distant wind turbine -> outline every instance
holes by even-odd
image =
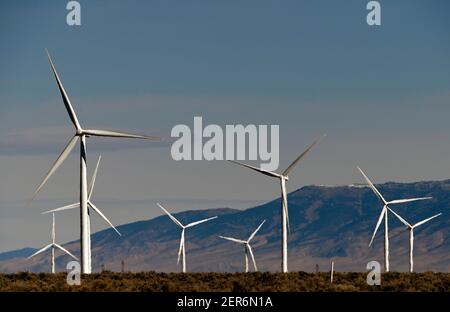
[[[267,220],[264,220],[250,236],[247,240],[242,240],[234,238],[223,236],[218,236],[221,238],[238,243],[244,245],[245,257],[245,272],[249,272],[248,253],[251,256],[254,267],[254,271],[258,271],[258,270],[253,252],[251,247],[250,242],[254,237],[256,234],[260,229],[265,222]]]
[[[55,67],[47,50],[46,51],[47,55],[61,95],[68,114],[76,130],[74,136],[70,139],[68,143],[36,190],[32,197],[26,205],[27,207],[52,175],[68,156],[75,146],[79,138],[80,141],[80,223],[81,267],[82,273],[89,274],[91,273],[90,237],[89,236],[88,198],[87,181],[86,154],[86,138],[93,136],[102,137],[125,138],[133,138],[160,141],[158,137],[139,135],[122,132],[106,130],[88,129],[83,129],[80,124],[69,98],[57,72]]]
[[[379,227],[384,217],[385,240],[384,241],[385,268],[385,272],[389,272],[389,246],[388,225],[388,212],[389,206],[387,205],[394,204],[398,204],[430,199],[432,197],[428,197],[405,199],[399,199],[390,201],[386,201],[378,190],[362,170],[360,167],[357,167],[367,182],[369,186],[382,203],[383,206],[370,242],[369,247],[372,245],[374,238]]]
[[[182,272],[185,273],[186,271],[186,267],[185,246],[185,229],[186,229],[217,218],[217,216],[193,222],[186,225],[184,225],[165,209],[161,204],[157,203],[158,206],[169,216],[171,220],[181,228],[181,235],[179,248],[177,264],[179,264],[181,255],[182,253]]]
[[[437,214],[431,217],[421,221],[413,225],[410,224],[394,211],[390,208],[388,207],[389,211],[390,211],[406,226],[409,231],[410,235],[410,271],[412,274],[414,265],[413,258],[414,238],[414,229],[419,226],[441,215],[442,213]]]
[[[91,230],[91,220],[90,222],[91,214],[91,209],[94,211],[102,218],[107,222],[109,226],[115,230],[120,237],[121,233],[117,229],[105,215],[92,203],[91,198],[94,188],[97,177],[99,165],[101,160],[101,156],[99,156],[92,178],[91,182],[88,189],[88,196],[87,200],[88,204],[88,228],[89,242],[90,244]],[[80,207],[80,203],[78,202],[73,204],[72,204],[51,210],[43,212],[43,214],[51,213],[78,208]],[[91,247],[89,244],[89,251],[91,254]],[[89,266],[92,267],[91,263]]]
[[[243,166],[261,173],[267,176],[276,178],[280,179],[282,204],[281,203],[282,223],[282,248],[281,252],[282,256],[281,270],[285,273],[288,272],[287,255],[287,237],[289,225],[288,208],[288,204],[286,187],[286,183],[289,179],[288,174],[307,153],[319,142],[321,138],[320,138],[315,141],[301,154],[280,174],[255,167],[237,161],[229,160],[229,161],[236,164]]]
[[[53,213],[52,218],[52,226],[51,239],[51,243],[48,245],[39,250],[27,258],[28,259],[29,259],[51,248],[51,272],[55,274],[55,248],[57,248],[69,255],[73,258],[77,260],[79,259],[64,248],[55,242],[55,216]]]

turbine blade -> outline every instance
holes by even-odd
[[[88,203],[91,208],[100,216],[108,223],[110,227],[111,227],[117,232],[120,237],[121,235],[121,234],[116,228],[108,219],[93,203],[89,201]]]
[[[46,51],[50,65],[51,65],[53,73],[57,82],[64,104],[71,120],[77,130],[81,130],[81,127],[78,120],[75,112],[71,104],[70,100],[60,79],[52,60],[49,53],[47,49],[46,50]]]
[[[218,216],[214,216],[214,217],[209,218],[198,221],[193,222],[188,224],[187,226],[186,224],[186,228],[192,227],[199,224],[212,220],[218,218]]]
[[[286,216],[287,230],[290,235],[291,230],[290,232],[290,225],[289,214],[288,209],[285,204],[284,206],[283,204],[283,208],[285,211]]]
[[[442,215],[442,213],[438,213],[440,214],[437,214],[431,217],[417,223],[413,225],[413,228],[417,227],[437,217],[441,215]]]
[[[250,236],[247,241],[248,242],[249,242],[253,239],[256,234],[260,229],[262,226],[266,221],[267,220],[263,220],[263,221],[258,227]]]
[[[72,204],[61,207],[54,209],[42,212],[42,214],[45,214],[57,212],[61,211],[68,210],[76,208],[78,208],[80,204],[78,202],[73,204]]]
[[[66,249],[59,245],[55,243],[54,246],[58,248],[62,251],[69,255],[76,260],[78,260],[78,258],[71,253]]]
[[[123,132],[108,130],[89,129],[91,130],[84,130],[84,133],[88,135],[94,136],[111,137],[126,138],[130,138],[145,139],[155,141],[161,141],[161,138],[154,136],[150,136],[134,134]]]
[[[246,244],[247,242],[243,240],[233,238],[224,236],[219,236],[220,238],[231,241],[242,244]]]
[[[282,181],[282,208],[285,213],[286,217],[287,226],[288,230],[288,233],[290,233],[290,225],[289,216],[288,205],[286,188],[284,183]]]
[[[98,169],[101,159],[101,155],[100,155],[97,162],[92,178],[91,182],[89,186],[88,196],[88,200],[90,200],[95,184],[98,171]]]
[[[327,135],[323,135],[317,139],[301,154],[290,164],[282,174],[283,176],[288,175],[288,174],[296,165],[316,144],[324,137]]]
[[[392,209],[388,207],[389,211],[393,213],[403,224],[410,228],[412,228],[412,227],[409,223],[393,210]]]
[[[367,182],[369,186],[378,198],[385,204],[387,204],[386,200],[384,198],[378,190],[366,175],[359,166],[358,169],[364,177]]]
[[[239,165],[253,170],[263,174],[271,177],[275,177],[280,178],[280,175],[274,172],[267,171],[256,167],[245,164],[241,162],[232,160],[228,160],[229,162],[234,163]]]
[[[387,214],[386,206],[384,206],[381,213],[376,225],[375,229],[372,236],[371,240],[369,244],[369,248],[373,242],[374,238],[379,227],[385,214],[386,212]]]
[[[47,250],[51,247],[52,247],[52,244],[48,244],[50,245],[47,245],[41,249],[34,253],[26,259],[29,259],[41,253],[42,253]]]
[[[183,224],[179,221],[170,213],[160,204],[158,203],[156,204],[169,216],[172,221],[182,228],[184,228]]]
[[[246,243],[245,250],[245,272],[247,273],[249,271],[248,258],[248,246]]]
[[[388,202],[387,204],[396,204],[412,202],[416,201],[432,199],[432,197],[421,197],[423,198],[419,198],[403,199],[393,200]]]
[[[79,137],[75,136],[70,139],[70,140],[62,152],[58,157],[45,177],[37,188],[32,197],[28,202],[25,207],[28,207],[38,193],[52,175],[64,161],[68,156],[75,146],[76,143]]]
[[[177,264],[179,264],[180,259],[183,248],[184,242],[184,230],[183,228],[181,235],[179,248],[178,255]]]
[[[255,259],[251,246],[248,244],[247,246],[250,253],[250,257],[251,256],[254,267],[254,270],[257,271],[258,271],[258,270]]]

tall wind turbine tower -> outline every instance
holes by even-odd
[[[385,235],[384,244],[385,266],[385,271],[389,272],[390,268],[389,267],[389,246],[388,223],[388,210],[389,206],[387,205],[412,202],[422,200],[431,199],[431,197],[416,198],[406,199],[399,199],[390,201],[386,201],[385,199],[379,191],[371,181],[361,169],[357,167],[358,169],[365,179],[369,186],[381,202],[382,202],[383,206],[369,245],[369,247],[372,245],[374,238],[379,227],[384,218],[384,225]]]
[[[289,179],[288,174],[307,153],[318,143],[321,138],[320,138],[315,141],[301,154],[284,170],[281,174],[265,170],[242,163],[237,161],[229,160],[231,162],[245,167],[254,170],[267,176],[279,179],[280,183],[281,191],[281,204],[282,226],[282,243],[281,254],[282,258],[281,267],[281,271],[285,273],[288,272],[287,255],[287,238],[289,225],[288,208],[288,204],[286,187],[286,183]]]
[[[91,274],[91,264],[89,228],[88,203],[87,174],[86,160],[87,156],[86,145],[86,139],[92,136],[102,137],[125,138],[144,139],[156,141],[161,140],[158,137],[139,135],[116,131],[92,129],[86,129],[82,128],[65,89],[62,83],[51,58],[47,50],[46,50],[48,58],[61,95],[69,117],[75,128],[75,134],[70,139],[68,143],[36,190],[33,196],[27,204],[28,206],[50,177],[64,161],[68,156],[75,146],[78,140],[80,141],[80,233],[81,269],[83,274]]]
[[[51,240],[51,244],[47,245],[30,256],[26,259],[29,259],[51,248],[51,272],[55,274],[55,248],[57,248],[64,252],[73,258],[77,260],[79,259],[64,248],[55,242],[55,216],[56,215],[52,214],[52,223]]]

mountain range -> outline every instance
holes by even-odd
[[[301,188],[288,194],[290,225],[290,232],[288,238],[288,262],[290,271],[314,271],[318,265],[320,271],[329,271],[332,259],[337,271],[365,271],[368,261],[377,260],[383,266],[383,224],[380,228],[372,247],[368,245],[382,206],[371,190],[364,185],[334,186],[312,186]],[[174,215],[183,223],[218,215],[217,219],[186,230],[186,245],[187,271],[204,271],[231,272],[242,271],[244,267],[244,246],[221,239],[219,235],[247,239],[253,230],[265,219],[265,223],[252,242],[253,249],[259,269],[263,271],[279,271],[281,259],[280,198],[246,210],[224,208],[185,211]],[[123,234],[120,238],[111,228],[92,234],[92,261],[93,271],[107,270],[120,271],[124,262],[125,271],[153,271],[178,272],[180,268],[176,263],[180,233],[179,229],[165,214],[152,219],[122,225],[117,228]],[[406,183],[388,182],[377,186],[387,200],[405,198],[432,196],[430,200],[392,206],[392,208],[409,222],[414,223],[442,211],[441,216],[415,230],[415,243],[414,258],[416,271],[449,271],[450,258],[449,227],[450,180]],[[0,272],[14,272],[21,271],[48,272],[50,267],[50,254],[43,254],[29,260],[25,258],[36,249],[26,248],[0,254]],[[389,220],[390,232],[391,271],[407,271],[409,263],[409,237],[405,227],[391,214]],[[70,258],[57,253],[57,271],[63,271]],[[72,241],[63,245],[70,251],[79,256],[79,241]]]

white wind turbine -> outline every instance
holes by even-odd
[[[281,269],[284,273],[288,272],[287,257],[287,237],[289,224],[288,209],[288,205],[286,187],[286,183],[289,179],[288,174],[305,155],[319,142],[321,138],[320,138],[315,141],[301,154],[280,174],[255,167],[237,161],[229,160],[229,161],[256,171],[261,173],[267,176],[277,178],[280,180],[281,191],[281,195],[282,231],[282,251],[281,249],[282,257]]]
[[[441,215],[442,213],[437,214],[431,217],[416,223],[416,224],[412,225],[410,224],[394,211],[390,208],[388,208],[407,228],[409,230],[410,236],[410,271],[412,274],[414,264],[413,259],[414,239],[414,229],[419,226]]]
[[[91,182],[88,189],[88,195],[87,199],[88,203],[88,234],[90,238],[91,234],[91,220],[90,222],[91,214],[91,210],[95,211],[97,214],[107,222],[109,226],[115,230],[120,237],[121,234],[105,215],[92,203],[91,199],[93,192],[97,176],[99,165],[101,160],[101,156],[99,156],[92,178]],[[51,210],[43,212],[43,214],[51,213],[78,208],[80,207],[80,203],[78,202],[73,204],[72,204]],[[89,250],[91,250],[91,246],[89,245]],[[88,265],[92,268],[91,264]],[[91,240],[89,238],[89,244]]]
[[[253,252],[251,247],[250,242],[254,237],[256,234],[260,229],[265,222],[267,220],[264,220],[258,227],[250,236],[246,241],[229,237],[223,236],[218,236],[221,238],[238,243],[244,245],[245,253],[245,272],[249,272],[248,253],[251,256],[255,271],[259,271],[258,270]]]
[[[367,182],[369,186],[382,203],[383,206],[370,242],[369,247],[372,245],[374,238],[379,227],[384,217],[384,227],[385,233],[384,245],[385,267],[385,271],[389,273],[389,246],[388,225],[388,213],[389,205],[394,204],[398,204],[412,202],[422,200],[431,199],[431,197],[414,198],[406,199],[399,199],[390,201],[386,201],[379,191],[361,169],[361,168],[357,167]]]
[[[69,255],[73,258],[77,260],[79,259],[64,248],[55,242],[55,216],[53,213],[52,218],[52,226],[51,239],[51,243],[36,252],[27,258],[28,259],[29,259],[51,248],[51,272],[55,274],[55,248],[57,248]]]
[[[80,140],[80,228],[80,237],[81,265],[82,273],[91,274],[91,262],[89,229],[88,208],[87,172],[86,163],[86,138],[93,136],[104,137],[133,138],[153,140],[158,141],[159,138],[150,136],[138,135],[127,133],[107,130],[87,129],[83,129],[80,124],[64,87],[49,54],[46,49],[48,58],[60,92],[68,114],[76,130],[74,136],[70,139],[68,143],[36,190],[34,194],[26,206],[28,206],[50,177],[68,156],[75,146],[78,140]]]
[[[157,203],[158,206],[169,216],[171,220],[181,228],[181,235],[179,248],[177,264],[179,264],[181,255],[182,253],[182,272],[185,273],[186,271],[186,267],[185,246],[185,229],[188,228],[192,227],[197,225],[217,218],[217,216],[193,222],[186,225],[184,225],[165,209],[161,204]]]

